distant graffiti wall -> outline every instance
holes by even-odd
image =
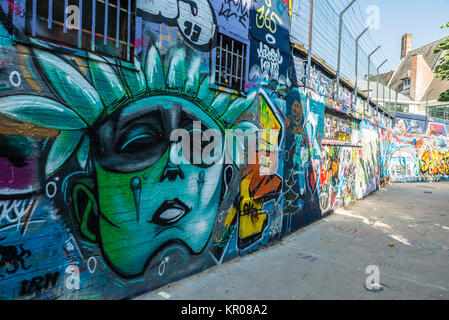
[[[390,151],[391,155],[390,170],[392,182],[440,181],[447,181],[449,178],[449,139],[445,123],[433,120],[401,118],[397,118],[394,125],[394,132],[395,136]]]
[[[284,199],[284,223],[283,230],[288,233],[295,230],[316,220],[321,216],[319,205],[319,169],[321,153],[321,148],[320,148],[324,117],[324,105],[310,98],[305,92],[298,89],[291,89],[287,100],[288,110],[286,115],[288,124],[284,156],[284,187],[283,191]]]
[[[355,190],[356,168],[356,163],[358,154],[358,150],[352,147],[330,146],[325,146],[323,149],[323,153],[321,161],[320,176],[320,204],[322,212],[327,212],[331,210],[336,210],[341,206],[345,206],[355,201],[356,197]]]

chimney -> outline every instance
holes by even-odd
[[[413,40],[413,35],[411,34],[406,34],[402,36],[401,51],[401,60],[405,57],[410,50],[412,50]]]
[[[434,77],[433,71],[428,65],[423,56],[424,55],[416,54],[412,56],[411,66],[410,81],[410,95],[414,101],[422,101],[428,88],[432,81]]]

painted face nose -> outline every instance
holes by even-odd
[[[163,182],[166,178],[170,181],[174,181],[179,177],[180,177],[182,181],[185,177],[184,173],[178,165],[174,164],[179,162],[174,158],[178,157],[179,146],[177,145],[180,143],[172,143],[170,147],[169,157],[166,165],[159,181],[159,182]]]

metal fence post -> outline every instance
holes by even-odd
[[[377,89],[376,93],[377,103],[377,116],[379,112],[379,94],[378,90],[379,86],[379,73],[380,69],[388,60],[387,58],[383,63],[378,66],[377,71]]]
[[[390,113],[392,111],[391,108],[392,108],[391,95],[391,86],[389,86],[389,103]]]
[[[378,51],[381,47],[382,46],[378,46],[374,51],[369,54],[368,59],[368,76],[367,93],[367,107],[368,109],[370,98],[370,70],[371,58],[374,53]]]
[[[385,118],[385,108],[386,110],[385,101],[385,86],[383,83],[383,113]]]
[[[396,94],[395,103],[395,116],[397,112],[397,110],[398,106],[397,108],[398,94],[398,90],[395,90]]]
[[[309,30],[309,47],[307,61],[307,85],[311,84],[310,83],[310,77],[311,63],[311,59],[313,30],[313,24],[314,4],[314,0],[310,0],[310,11]]]
[[[369,27],[367,27],[356,39],[356,46],[355,51],[356,49],[355,58],[355,86],[354,101],[354,105],[358,104],[357,103],[358,93],[357,94],[358,88],[358,57],[359,47],[358,43],[360,39],[369,29]]]
[[[339,96],[339,90],[340,74],[341,54],[341,40],[343,21],[343,16],[346,11],[357,1],[355,0],[354,0],[340,13],[339,18],[339,30],[338,49],[338,53],[337,72],[337,78],[336,95],[334,95],[334,98]]]

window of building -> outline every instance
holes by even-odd
[[[247,45],[223,34],[219,33],[218,32],[216,52],[215,75],[215,82],[217,85],[232,89],[239,91],[243,91],[245,87],[246,61]]]
[[[427,112],[428,116],[434,118],[445,119],[449,119],[449,105],[441,105],[439,106],[432,106],[428,107]]]
[[[405,79],[403,83],[403,87],[404,91],[405,89],[409,89],[410,87],[410,79]]]
[[[402,105],[398,104],[396,107],[396,112],[410,113],[409,112],[409,106],[407,105]]]
[[[66,46],[95,52],[129,61],[133,60],[134,47],[133,43],[135,12],[135,0],[27,0],[26,15],[26,33],[30,36]]]

